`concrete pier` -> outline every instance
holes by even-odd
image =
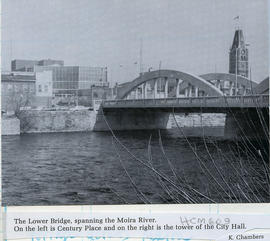
[[[121,102],[117,102],[118,107],[111,105],[111,108],[107,107],[105,108],[101,106],[96,118],[96,122],[93,131],[108,131],[109,129],[107,124],[104,119],[104,115],[112,131],[113,130],[133,130],[156,129],[167,129],[167,125],[169,117],[172,112],[172,108],[165,107],[166,103],[164,104],[155,102],[151,103],[149,99],[149,104],[147,107],[135,107],[133,101],[127,106],[121,104]],[[199,115],[201,114],[199,113],[220,114],[226,115],[226,118],[224,128],[224,135],[228,137],[237,137],[246,136],[250,138],[264,139],[268,138],[269,124],[269,113],[268,108],[263,107],[259,108],[251,107],[247,108],[235,107],[220,107],[220,105],[215,107],[215,105],[203,108],[194,106],[188,102],[192,106],[188,107],[188,104],[174,108],[175,113],[189,114],[192,113]],[[158,104],[161,107],[157,107]]]
[[[100,109],[96,117],[96,122],[93,129],[95,131],[109,131],[108,123],[112,130],[133,130],[156,129],[166,129],[169,118],[170,113],[160,110],[143,109],[139,108],[140,109],[116,109],[118,110],[113,109],[104,111],[104,116],[103,115],[103,111],[104,110]],[[105,122],[104,117],[105,117],[107,122]]]

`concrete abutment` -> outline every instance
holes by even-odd
[[[136,130],[167,129],[171,112],[162,109],[156,108],[106,108],[104,111],[101,107],[96,116],[96,122],[93,129],[95,131],[109,131],[108,124],[112,130]],[[224,127],[224,136],[229,138],[245,136],[252,138],[263,139],[268,138],[269,128],[269,112],[267,108],[229,108],[220,112],[216,109],[212,111],[213,118],[216,116],[223,115],[225,120],[222,124],[222,120],[217,120],[214,126],[220,126],[221,123]],[[195,118],[201,114],[193,112],[195,114],[185,117],[181,117],[185,119]],[[184,114],[180,110],[176,110],[176,113],[180,113]],[[201,126],[207,126],[204,120]],[[207,113],[211,113],[208,109]]]

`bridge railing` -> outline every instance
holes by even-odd
[[[115,108],[120,107],[124,108],[131,107],[160,107],[158,106],[165,107],[269,107],[269,95],[247,95],[245,96],[213,96],[195,97],[173,98],[151,99],[140,99],[110,100],[106,100],[102,102],[103,107],[110,107]]]

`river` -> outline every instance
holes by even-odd
[[[222,183],[221,178],[217,177],[220,187],[213,178],[210,181],[205,164],[215,176],[217,171],[213,169],[213,157],[215,162],[229,182],[236,182],[231,166],[227,164],[217,148],[230,157],[233,165],[237,167],[243,165],[236,157],[241,156],[241,160],[245,160],[245,153],[237,151],[234,141],[223,138],[223,127],[213,128],[209,127],[204,129],[204,135],[212,138],[205,140],[201,137],[196,137],[200,128],[185,128],[185,136],[177,129],[165,130],[159,135],[158,131],[132,131],[116,132],[118,144],[109,132],[85,132],[34,134],[23,134],[19,136],[2,136],[2,181],[3,191],[2,195],[3,205],[52,205],[85,204],[168,203],[189,202],[178,190],[176,195],[172,184],[167,182],[166,177],[178,184],[181,190],[183,182],[200,192],[211,196],[211,200],[223,202],[231,202],[239,200],[241,195],[235,197],[231,194],[229,198],[219,190],[227,189],[226,182]],[[249,159],[249,165],[252,171],[256,166],[256,178],[260,178],[260,169],[257,162]],[[257,190],[260,194],[260,201],[265,201],[266,197],[262,190]],[[196,202],[212,202],[199,195]],[[247,196],[251,198],[254,190],[247,190]],[[159,174],[151,171],[152,166]]]

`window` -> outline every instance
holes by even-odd
[[[45,91],[47,94],[48,90],[48,85],[45,85]]]
[[[38,92],[42,92],[42,85],[38,85]]]
[[[14,85],[15,89],[15,92],[19,92],[20,87],[19,89],[20,86],[17,84]]]
[[[12,84],[8,84],[8,90],[11,91],[12,89]]]
[[[27,84],[23,84],[23,90],[24,92],[28,92],[28,85]]]
[[[30,92],[33,93],[35,92],[35,88],[34,85],[31,85],[30,88]]]

